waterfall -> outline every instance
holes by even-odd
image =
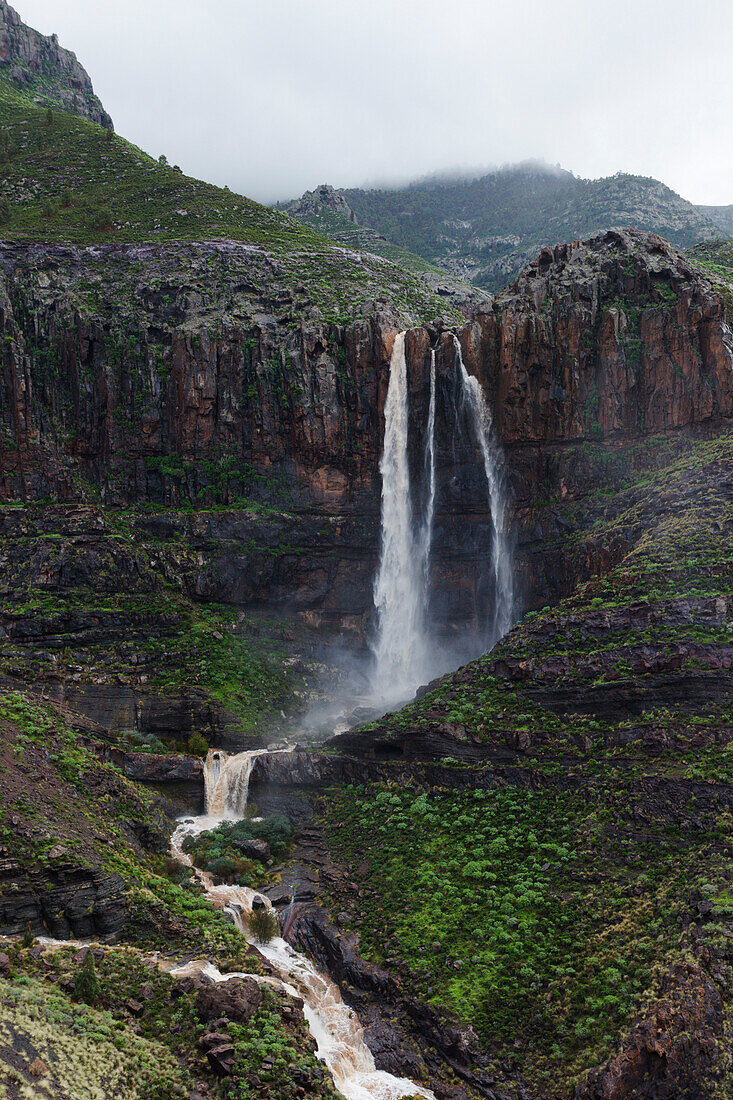
[[[204,776],[206,814],[213,818],[231,820],[237,820],[243,817],[247,806],[250,778],[255,759],[267,751],[262,749],[232,755],[220,750],[210,750],[205,763]]]
[[[279,935],[268,943],[256,943],[257,951],[269,961],[279,978],[233,973],[223,974],[208,961],[192,961],[171,970],[177,978],[202,972],[218,983],[237,977],[249,977],[261,983],[277,987],[303,1002],[304,1016],[317,1046],[316,1055],[329,1068],[336,1090],[347,1100],[402,1100],[409,1095],[436,1100],[433,1092],[408,1080],[377,1069],[358,1016],[343,1000],[338,987],[303,954],[296,951]],[[248,887],[223,885],[214,886],[210,873],[193,868],[192,858],[183,851],[184,838],[206,831],[223,819],[240,820],[246,811],[250,776],[255,759],[268,750],[251,751],[231,756],[224,751],[212,750],[207,756],[204,773],[207,816],[185,819],[177,828],[171,840],[171,853],[175,859],[194,870],[210,901],[233,919],[240,932],[252,943],[247,921],[256,903],[272,909],[267,897]]]
[[[425,466],[428,488],[427,502],[420,540],[421,565],[424,577],[424,586],[423,597],[426,599],[429,577],[430,556],[432,541],[436,488],[435,427],[436,405],[436,354],[434,348],[431,352],[430,385],[430,395],[425,450]]]
[[[373,682],[374,694],[382,700],[394,702],[409,697],[420,684],[427,662],[427,648],[424,630],[427,555],[423,536],[414,536],[408,455],[408,397],[404,332],[396,336],[391,358],[389,383],[385,408],[385,434],[380,470],[382,478],[381,535],[381,557],[374,587],[374,599],[378,620],[377,634],[373,648],[375,659]]]
[[[464,364],[459,339],[453,337],[462,389],[475,429],[482,456],[488,491],[491,518],[494,583],[494,609],[491,645],[495,644],[512,626],[514,609],[514,586],[511,550],[506,528],[503,460],[493,432],[492,418],[479,381],[468,373]]]
[[[424,446],[425,505],[419,524],[413,518],[413,494],[410,481],[408,426],[408,378],[404,332],[395,337],[385,409],[385,433],[380,469],[382,479],[380,560],[374,586],[374,601],[377,614],[377,629],[374,644],[373,694],[379,701],[394,704],[410,697],[416,688],[434,675],[439,663],[429,637],[426,612],[436,496],[436,446],[435,435],[437,392],[435,350],[430,353],[430,396]],[[479,444],[488,493],[491,522],[494,607],[488,645],[492,645],[512,627],[514,608],[514,586],[510,545],[506,528],[503,458],[493,432],[491,414],[478,380],[469,375],[463,362],[460,343],[454,335],[460,390]]]

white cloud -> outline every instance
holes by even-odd
[[[539,156],[590,178],[623,170],[657,177],[695,203],[733,203],[733,68],[729,61],[733,8],[728,0],[699,0],[694,8],[684,0],[405,0],[173,0],[126,0],[124,5],[73,0],[15,0],[22,18],[78,53],[120,132],[156,155],[162,152],[189,172],[264,200],[292,197],[324,181],[343,187],[377,179],[405,179],[456,166],[487,166]]]

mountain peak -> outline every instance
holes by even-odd
[[[13,7],[4,0],[0,0],[0,75],[42,104],[55,105],[107,128],[113,128],[112,120],[95,94],[90,77],[73,52],[60,47],[57,35],[45,36],[25,24]]]

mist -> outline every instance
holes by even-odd
[[[293,198],[325,181],[341,187],[405,182],[436,173],[478,175],[483,167],[538,158],[590,179],[621,171],[656,177],[694,203],[733,204],[733,146],[729,140],[733,74],[729,59],[733,12],[728,0],[700,0],[694,11],[680,0],[554,0],[528,0],[523,6],[501,0],[375,0],[368,6],[341,0],[269,0],[212,0],[204,6],[194,0],[127,0],[126,5],[89,5],[87,0],[16,0],[22,19],[76,51],[120,132],[155,156],[163,153],[185,171],[266,202]]]

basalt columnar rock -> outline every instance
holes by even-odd
[[[0,0],[0,75],[43,104],[53,104],[107,128],[112,128],[112,120],[95,94],[90,77],[72,52],[60,46],[57,35],[45,36],[24,24],[16,11],[4,0]]]
[[[381,435],[392,344],[396,331],[406,326],[413,484],[423,485],[431,349],[435,350],[438,387],[436,426],[436,519],[431,560],[430,611],[434,632],[469,656],[482,649],[491,569],[491,535],[482,463],[460,392],[454,335],[445,321],[412,329],[404,303],[398,311],[362,303],[364,315],[344,325],[321,318],[310,283],[298,290],[286,261],[252,246],[222,242],[205,245],[3,246],[0,494],[9,505],[51,499],[64,507],[5,511],[2,574],[7,642],[38,654],[97,644],[124,629],[118,608],[97,615],[88,591],[161,593],[171,584],[188,598],[293,616],[305,626],[362,641],[370,633],[379,538]],[[599,516],[598,488],[619,488],[643,470],[660,466],[688,435],[714,435],[733,415],[733,342],[720,287],[657,236],[610,232],[587,242],[545,251],[510,288],[454,329],[467,367],[482,383],[506,457],[521,606],[539,607],[570,592],[578,578],[609,567],[643,534],[643,523],[615,529],[612,539],[592,533]],[[106,722],[151,713],[144,726],[155,732],[154,703],[135,693],[150,670],[135,663],[126,702],[86,672],[86,656],[74,672],[50,661],[42,675],[60,679],[69,702],[98,697],[89,713]],[[49,620],[17,599],[29,583],[64,601]],[[181,729],[215,729],[222,721],[202,716],[209,702],[183,699]],[[564,553],[569,533],[580,551],[582,530],[590,531],[583,553]],[[84,589],[84,609],[68,607],[69,596]],[[156,612],[147,629],[157,633],[167,617]],[[23,654],[11,666],[26,675]],[[145,626],[137,608],[134,631]]]

